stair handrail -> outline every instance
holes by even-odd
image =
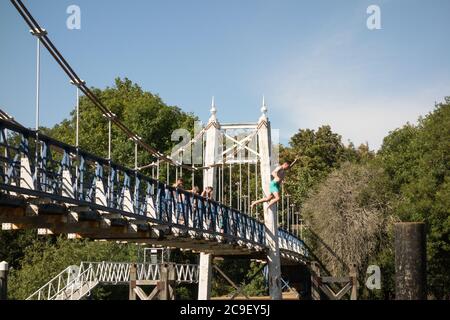
[[[130,267],[132,263],[126,262],[103,262],[81,262],[79,266],[73,265],[69,266],[28,297],[27,300],[35,299],[40,300],[67,299],[72,300],[77,292],[80,299],[87,294],[98,284],[103,282],[116,284],[129,281]],[[174,267],[176,281],[194,283],[198,281],[199,268],[197,264],[187,264],[171,263]],[[158,280],[160,272],[160,264],[137,263],[137,280]],[[87,284],[87,292],[83,291]]]
[[[81,267],[77,276],[67,283],[68,284],[48,300],[53,300],[59,296],[64,295],[68,300],[72,300],[72,296],[73,297],[76,290],[80,290],[80,298],[84,296],[85,294],[89,293],[92,288],[98,283],[98,278],[96,274],[92,264],[90,263],[86,269],[82,270]],[[83,288],[84,284],[88,284],[88,291],[83,295]],[[94,282],[94,286],[90,287],[89,284]],[[67,294],[67,289],[71,288],[70,289],[70,294]],[[79,287],[76,287],[75,284],[79,284]]]
[[[44,300],[46,296],[49,301],[51,294],[51,293],[56,281],[57,281],[57,287],[56,292],[59,292],[61,289],[61,284],[66,283],[70,281],[71,272],[73,272],[77,266],[75,265],[70,265],[46,283],[27,298],[26,300],[33,300],[33,299],[37,294],[37,300]],[[47,293],[48,294],[44,295],[43,294],[47,289]],[[67,279],[66,282],[62,281],[66,278],[67,275]]]

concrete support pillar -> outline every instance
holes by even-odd
[[[129,300],[136,300],[136,292],[135,292],[137,276],[137,270],[136,265],[134,262],[130,267],[130,274],[129,293]]]
[[[264,218],[266,243],[269,249],[267,258],[269,274],[269,294],[273,300],[282,300],[281,277],[281,267],[278,237],[277,212],[275,205],[269,208],[265,202],[264,207]],[[261,165],[260,172],[261,172],[262,188],[264,196],[269,196],[269,186],[271,179],[271,134],[270,123],[266,115],[267,109],[264,104],[262,110],[263,114],[259,120],[258,126],[260,127],[258,133],[260,161]]]
[[[2,262],[0,262],[0,300],[7,300],[7,290],[8,270],[8,263],[4,261]]]
[[[395,226],[395,276],[396,300],[425,300],[427,296],[426,267],[426,235],[424,223],[407,222],[405,223],[397,223]]]
[[[209,300],[211,297],[211,292],[212,270],[212,254],[200,253],[199,275],[198,292],[198,300]]]

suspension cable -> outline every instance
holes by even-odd
[[[166,184],[169,185],[170,183],[170,172],[169,163],[167,163],[166,168]]]
[[[250,174],[250,162],[248,162],[247,165],[247,208],[250,208],[250,204],[251,198],[250,200],[251,194],[251,190],[250,192],[251,187]]]
[[[280,217],[280,223],[282,228],[285,228],[285,199],[283,195],[283,186],[281,186],[282,198],[281,202],[282,204],[282,209]]]
[[[259,183],[258,178],[258,160],[256,160],[255,165],[255,199],[258,199],[258,187]],[[255,213],[256,215],[256,212]]]
[[[232,166],[230,163],[229,168],[229,206],[232,207]]]
[[[110,111],[91,90],[84,81],[79,78],[70,65],[50,40],[46,32],[33,17],[21,0],[10,0],[11,2],[34,34],[38,36],[41,44],[47,49],[50,54],[74,84],[78,85],[79,88],[85,95],[98,109],[127,135],[129,139],[134,141],[138,144],[145,150],[158,159],[176,166],[184,166],[177,163],[170,157],[153,148],[142,140],[143,139],[133,132]],[[185,165],[185,169],[192,170],[192,167]]]
[[[221,169],[222,167],[221,183],[222,186],[221,191],[221,203],[224,199],[224,175],[225,167],[222,159],[222,165]]]
[[[238,198],[239,202],[238,209],[241,210],[241,205],[242,199],[241,201],[242,195],[242,164],[243,163],[239,162],[239,194]]]
[[[158,180],[159,182],[160,176],[160,161],[158,158],[157,163],[157,171],[156,180]]]
[[[218,187],[217,194],[218,194],[218,198],[219,202],[223,201],[221,199],[221,187],[222,189],[221,182],[221,168],[219,165],[217,172],[218,183],[217,182]]]

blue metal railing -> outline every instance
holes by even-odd
[[[265,230],[263,223],[235,209],[218,202],[173,187],[106,159],[98,157],[83,150],[56,140],[41,134],[37,136],[35,131],[27,129],[5,120],[0,120],[0,148],[3,153],[0,157],[0,189],[21,188],[21,182],[24,178],[21,174],[23,157],[28,159],[33,183],[30,187],[33,191],[57,200],[91,206],[121,213],[182,230],[192,230],[201,235],[219,236],[232,241],[241,241],[266,247]],[[302,242],[291,234],[279,228],[279,244],[282,249],[306,252]],[[64,181],[68,176],[71,181]]]

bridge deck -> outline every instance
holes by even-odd
[[[218,255],[243,255],[258,258],[266,256],[268,248],[264,223],[240,211],[220,203],[171,186],[144,175],[137,170],[133,170],[94,155],[3,119],[0,119],[0,154],[5,155],[0,157],[0,221],[3,229],[38,229],[41,234],[69,234],[69,237],[152,244],[211,253]],[[307,255],[303,242],[288,232],[280,228],[278,232],[278,242],[282,258],[295,261],[303,261]],[[37,145],[39,152],[32,151]]]
[[[265,249],[261,248],[257,250],[248,246],[244,246],[230,240],[194,232],[190,232],[181,226],[177,227],[166,225],[157,225],[147,221],[134,219],[118,214],[103,213],[85,206],[79,206],[55,203],[51,199],[0,194],[0,222],[3,230],[37,229],[41,235],[60,234],[66,234],[74,238],[87,238],[97,240],[103,240],[151,244],[212,253],[216,255],[249,255],[255,258],[261,258],[265,256]]]

